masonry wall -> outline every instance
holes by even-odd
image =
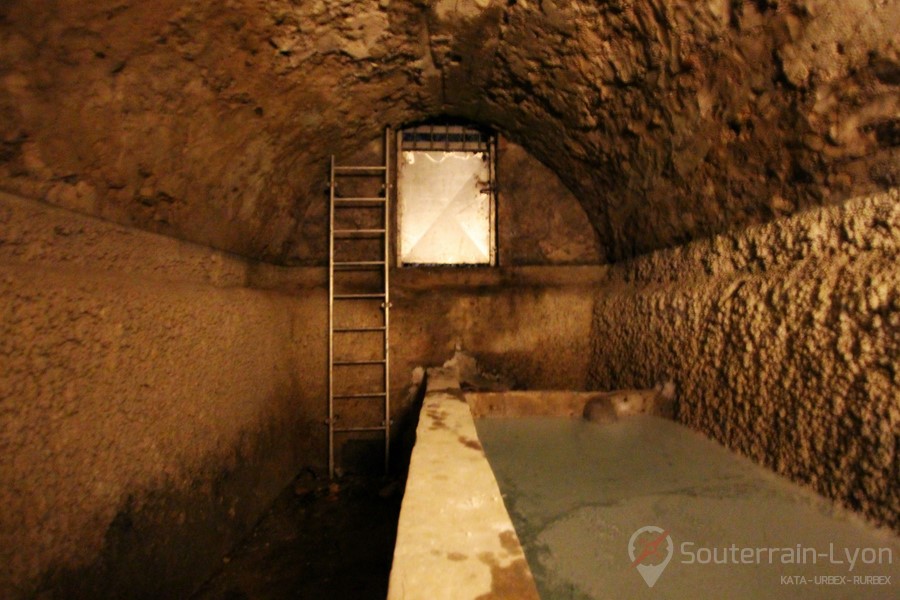
[[[205,578],[293,476],[304,466],[323,472],[326,460],[327,276],[325,268],[286,268],[258,263],[163,236],[138,231],[7,194],[0,194],[0,392],[0,592],[0,597],[26,597],[40,591],[55,597],[166,597],[186,595]],[[501,375],[519,388],[584,388],[588,381],[593,293],[605,270],[601,267],[545,265],[471,269],[396,269],[392,274],[392,390],[395,441],[402,442],[416,414],[415,400],[408,393],[414,367],[443,364],[458,348],[474,354],[486,370]],[[363,444],[337,456],[370,468],[380,462],[380,448]],[[545,249],[560,258],[567,240],[557,236]],[[570,227],[592,237],[586,221]],[[534,255],[531,261],[552,261],[548,256]],[[523,201],[529,189],[516,192]]]
[[[58,597],[184,597],[207,575],[304,464],[323,463],[324,388],[326,295],[305,283],[303,274],[256,265],[223,253],[80,216],[7,195],[0,195],[0,506],[0,598],[28,597],[39,591]],[[259,282],[274,289],[253,289]]]
[[[590,368],[590,329],[595,290],[605,271],[602,267],[542,267],[448,271],[433,269],[397,271],[392,278],[394,361],[405,378],[415,365],[440,365],[459,349],[475,356],[484,370],[501,376],[517,389],[583,389],[587,384]]]
[[[540,162],[519,145],[499,135],[496,164],[498,257],[500,266],[549,265],[594,265],[604,262],[597,234],[578,200],[554,172]]]
[[[773,222],[648,255],[612,268],[609,283],[599,291],[594,311],[592,385],[599,388],[643,387],[667,378],[677,385],[679,420],[745,455],[857,511],[876,522],[900,530],[900,366],[900,192],[895,189],[887,194],[852,199],[845,204],[813,210]]]
[[[497,195],[497,213],[496,217],[498,264],[503,267],[546,265],[594,265],[604,262],[601,244],[596,231],[580,202],[558,176],[521,146],[499,134],[497,147],[495,188]],[[305,264],[322,266],[328,264],[328,230],[329,222],[326,162],[322,162],[320,195],[308,208],[299,227],[302,234],[298,240]],[[358,153],[336,156],[337,163],[347,165],[384,164],[384,140],[382,136],[369,141]],[[395,234],[392,239],[392,256],[395,261],[398,253]],[[396,214],[392,214],[392,224],[397,225]],[[392,206],[392,212],[396,213],[397,201]]]

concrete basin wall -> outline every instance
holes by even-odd
[[[526,600],[539,598],[533,578],[493,474],[478,440],[472,413],[452,373],[438,369],[430,369],[427,376],[427,388],[420,415],[399,522],[388,596],[389,600],[460,600],[481,598]]]

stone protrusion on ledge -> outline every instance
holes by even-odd
[[[609,406],[610,413],[616,417],[625,417],[638,414],[644,414],[672,418],[674,409],[671,393],[663,393],[661,389],[635,389],[627,390],[578,392],[555,390],[520,390],[497,392],[466,392],[466,398],[474,418],[498,418],[534,416],[579,418],[583,416],[587,404],[602,402]]]
[[[478,439],[472,414],[456,379],[443,369],[428,369],[427,388],[419,420],[399,522],[388,596],[389,600],[491,598],[525,600],[539,597],[520,543],[502,499],[498,486]]]

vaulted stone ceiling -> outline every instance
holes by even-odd
[[[382,128],[449,114],[494,126],[550,166],[579,197],[612,261],[854,194],[899,185],[900,163],[900,4],[892,0],[605,0],[564,2],[551,0],[294,0],[153,1],[11,0],[0,4],[0,188],[74,209],[273,262],[311,265],[324,259],[325,173],[329,154],[350,156],[380,137]]]

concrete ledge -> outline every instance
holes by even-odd
[[[455,377],[440,369],[429,369],[427,388],[419,420],[399,522],[388,596],[389,600],[456,600],[481,598],[526,600],[539,598],[532,575],[493,474],[478,439],[472,414]]]
[[[672,400],[654,390],[625,390],[584,392],[566,391],[515,391],[493,392],[466,392],[465,396],[474,418],[528,417],[532,416],[555,417],[572,417],[581,418],[588,402],[606,402],[617,418],[640,414],[647,414],[672,418]]]

